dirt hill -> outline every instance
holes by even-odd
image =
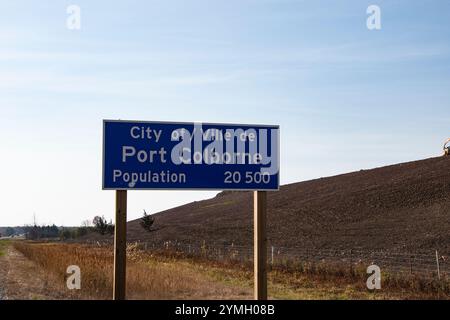
[[[402,250],[407,249],[414,250],[435,248],[446,250],[450,249],[450,157],[441,157],[406,163],[286,185],[282,187],[279,192],[270,192],[268,196],[268,240],[277,246],[312,248],[351,248],[358,247],[374,249]],[[210,242],[243,245],[252,245],[252,192],[222,192],[212,199],[192,203],[155,214],[157,231],[148,234],[141,228],[137,220],[128,223],[128,236],[130,240],[146,240],[155,241],[174,240],[198,243],[204,240]]]

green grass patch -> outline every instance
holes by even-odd
[[[6,247],[10,245],[10,240],[0,240],[0,257],[4,255],[5,255],[6,249]]]

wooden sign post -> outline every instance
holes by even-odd
[[[266,234],[267,220],[267,191],[254,191],[254,296],[255,300],[267,300],[267,238]]]
[[[279,191],[280,138],[278,125],[235,124],[187,122],[134,121],[121,120],[103,120],[103,157],[102,190],[116,190],[116,213],[114,247],[114,287],[113,296],[114,300],[124,300],[126,295],[126,240],[127,190],[166,190],[175,189],[198,190],[246,190],[254,192],[254,265],[255,299],[262,300],[267,299],[267,242],[266,235],[267,191]]]
[[[114,247],[114,270],[113,283],[113,300],[125,300],[126,286],[126,235],[127,227],[126,229],[127,209],[127,190],[116,190],[116,209],[115,224]]]

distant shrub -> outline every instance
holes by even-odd
[[[152,228],[153,225],[155,220],[153,216],[147,214],[145,210],[143,216],[140,221],[140,224],[143,229],[149,232],[154,231]]]
[[[102,235],[111,234],[115,233],[114,232],[114,226],[112,223],[112,221],[108,222],[107,221],[104,217],[96,216],[93,220],[94,230]]]

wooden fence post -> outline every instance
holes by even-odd
[[[410,255],[410,275],[414,274],[413,273],[413,265],[412,261],[413,257],[414,256]]]
[[[353,251],[354,250],[350,249],[350,274],[353,275]]]
[[[274,261],[274,246],[271,246],[271,264],[273,267]]]
[[[436,256],[437,271],[438,279],[439,280],[441,280],[440,270],[439,257],[437,249],[435,252]]]

